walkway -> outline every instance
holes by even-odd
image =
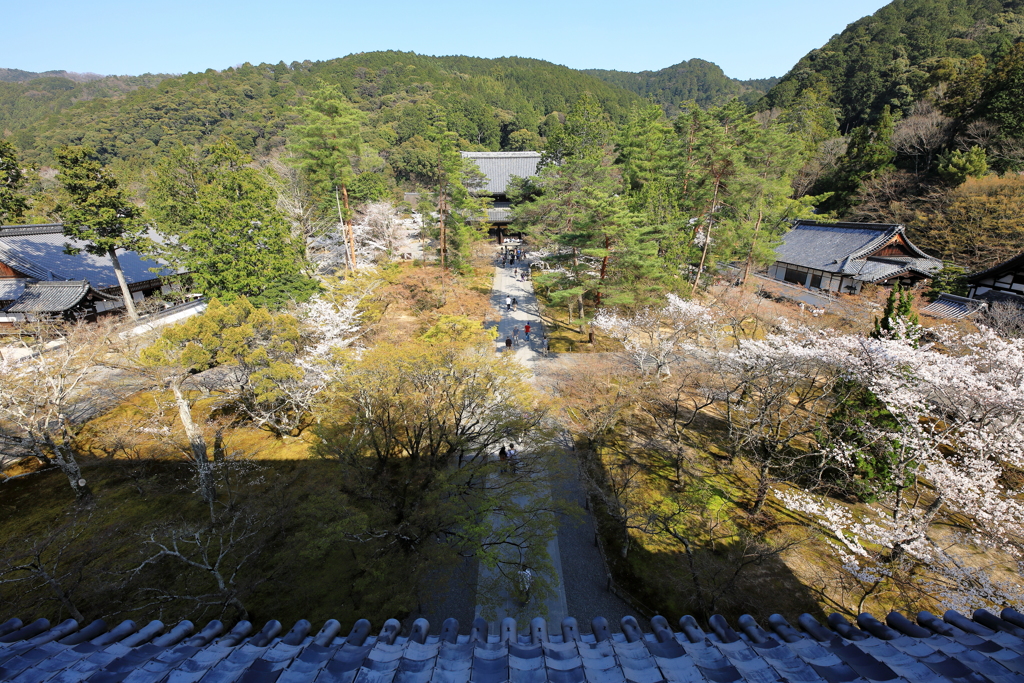
[[[579,619],[581,631],[590,632],[589,619],[597,615],[605,616],[616,631],[618,618],[636,612],[607,590],[606,566],[595,543],[595,522],[589,514],[578,520],[560,518],[555,538],[548,544],[548,551],[557,574],[555,595],[542,606],[527,604],[525,609],[509,599],[498,612],[498,619],[489,621],[492,629],[497,628],[501,619],[510,614],[520,613],[520,628],[528,627],[528,619],[545,611],[549,625],[553,628],[565,617],[570,615]],[[492,291],[492,303],[501,315],[497,328],[496,351],[506,353],[505,340],[512,337],[514,327],[519,327],[519,342],[511,350],[516,359],[535,374],[543,373],[548,360],[541,352],[545,329],[531,281],[523,282],[514,276],[514,269],[520,266],[518,262],[512,266],[495,268]],[[571,500],[584,507],[585,495],[581,483],[576,479],[563,483],[555,493],[559,498]],[[518,305],[516,311],[506,311],[506,297],[516,298]],[[531,326],[530,340],[524,340],[524,327],[528,322]],[[478,617],[482,611],[479,599],[475,610]],[[481,578],[485,577],[486,568],[480,566]]]

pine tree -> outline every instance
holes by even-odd
[[[7,223],[21,219],[28,207],[26,198],[21,194],[25,179],[14,148],[8,141],[0,137],[0,223]]]
[[[110,257],[121,291],[129,318],[136,319],[137,315],[131,293],[116,253],[116,249],[129,250],[147,249],[150,243],[145,237],[146,226],[141,220],[141,210],[128,198],[110,171],[103,166],[93,149],[81,146],[63,146],[54,153],[60,168],[59,179],[62,185],[60,199],[55,211],[63,220],[64,235],[86,242],[85,251],[95,255],[105,255]]]
[[[361,130],[366,116],[346,101],[337,86],[322,82],[299,111],[304,123],[290,127],[287,135],[292,141],[288,148],[295,154],[294,163],[302,169],[322,198],[333,196],[339,215],[339,222],[346,226],[349,263],[355,264],[355,246],[352,224],[352,214],[349,202],[349,188],[357,178],[356,165],[363,152]]]

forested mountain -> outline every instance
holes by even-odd
[[[1024,0],[896,0],[878,11],[851,24],[822,47],[810,52],[795,65],[767,95],[762,106],[786,108],[792,106],[809,88],[828,94],[840,110],[842,131],[877,119],[887,104],[895,112],[908,113],[913,104],[937,83],[969,68],[970,58],[980,55],[990,62],[1000,59],[1024,34]]]
[[[583,71],[600,79],[636,93],[661,105],[670,116],[678,112],[680,102],[692,100],[702,107],[714,106],[735,97],[752,103],[778,82],[778,78],[758,79],[742,81],[730,78],[716,64],[700,59],[692,59],[657,71],[643,71],[638,73],[595,69]]]
[[[0,68],[0,82],[22,82],[47,77],[52,77],[65,78],[77,82],[84,82],[102,79],[103,75],[92,73],[80,73],[70,72],[63,70],[52,70],[44,72],[31,72],[18,69]]]
[[[469,147],[490,150],[537,144],[582,93],[590,91],[613,120],[622,122],[637,96],[584,73],[538,60],[511,58],[431,57],[393,51],[356,54],[330,61],[250,65],[178,76],[111,77],[79,85],[65,78],[43,78],[20,83],[0,83],[0,125],[28,161],[47,163],[52,149],[64,143],[88,143],[106,159],[149,159],[178,143],[193,143],[228,135],[245,151],[261,154],[283,144],[282,131],[295,119],[294,106],[321,81],[334,85],[368,116],[373,139],[366,141],[378,151],[392,150],[424,134],[439,119]]]
[[[52,71],[39,74],[11,69],[0,69],[0,134],[7,135],[38,123],[76,104],[101,98],[115,98],[142,87],[151,87],[166,79],[167,75],[119,76],[99,76],[76,74],[64,71]]]

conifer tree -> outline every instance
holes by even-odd
[[[0,223],[7,223],[21,219],[27,208],[27,199],[21,194],[25,179],[14,148],[7,140],[0,138]]]
[[[133,319],[138,318],[132,297],[115,250],[139,250],[147,247],[150,243],[144,236],[146,228],[141,219],[141,211],[120,188],[117,180],[101,163],[94,150],[81,146],[63,146],[54,153],[60,168],[59,179],[62,185],[61,196],[55,212],[62,218],[64,235],[86,242],[85,250],[91,254],[108,256],[111,260],[128,315]]]
[[[352,215],[349,203],[349,188],[356,179],[356,163],[363,153],[361,128],[366,116],[346,101],[337,86],[322,82],[299,111],[304,123],[290,127],[288,135],[292,141],[289,148],[295,155],[294,163],[303,170],[322,197],[333,196],[338,210],[339,221],[345,225],[350,264],[355,265],[355,246],[352,225]]]
[[[913,340],[919,327],[919,318],[912,308],[914,295],[896,283],[890,292],[881,319],[876,318],[874,329],[870,336],[876,339],[889,339],[896,338]]]
[[[257,170],[247,166],[252,161],[229,140],[224,139],[198,153],[191,148],[180,147],[160,166],[149,199],[150,214],[160,231],[172,238],[162,246],[168,261],[188,271],[200,292],[211,297],[245,296],[256,305],[277,308],[292,300],[305,301],[318,289],[317,283],[304,274],[301,245],[296,244],[287,221],[276,207],[276,194]]]

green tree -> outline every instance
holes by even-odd
[[[227,304],[213,298],[204,313],[165,329],[157,341],[139,352],[138,360],[142,367],[149,369],[160,384],[170,389],[190,447],[189,457],[196,471],[203,500],[212,507],[218,495],[214,474],[214,462],[219,453],[211,453],[201,427],[193,414],[194,404],[199,393],[188,381],[196,374],[217,367],[235,367],[259,375],[268,370],[287,369],[281,362],[282,357],[294,359],[302,341],[297,320],[289,314],[276,314],[255,306],[243,296]],[[226,400],[234,400],[236,396],[228,395]]]
[[[91,254],[108,256],[111,260],[128,314],[133,319],[137,318],[132,296],[116,253],[116,249],[146,251],[151,245],[145,235],[146,227],[141,218],[141,211],[124,192],[111,172],[101,164],[94,150],[81,146],[64,146],[54,153],[60,168],[59,178],[62,188],[56,211],[63,221],[64,235],[86,242],[85,250]]]
[[[28,207],[27,200],[22,193],[24,188],[25,178],[15,150],[12,144],[0,137],[0,223],[8,223],[21,219]]]
[[[939,176],[954,186],[962,185],[968,177],[983,178],[988,172],[987,156],[985,150],[978,146],[973,146],[970,150],[963,152],[959,150],[953,150],[949,154],[940,156],[938,170]]]
[[[304,301],[318,289],[318,284],[304,273],[301,245],[295,243],[287,221],[276,208],[276,194],[257,170],[246,165],[252,161],[230,141],[223,140],[199,152],[185,147],[178,147],[159,168],[152,186],[149,203],[150,214],[160,231],[170,238],[162,247],[168,261],[188,271],[198,290],[209,297],[245,296],[257,306],[280,307],[293,300]]]
[[[355,244],[352,228],[352,215],[349,203],[349,188],[357,177],[358,160],[363,153],[361,131],[366,116],[346,101],[338,87],[322,81],[299,112],[304,124],[291,126],[287,133],[291,141],[289,148],[295,156],[294,162],[303,170],[322,196],[333,194],[338,208],[339,222],[346,226],[350,266],[355,265]]]
[[[925,295],[930,301],[938,298],[940,294],[947,293],[959,296],[967,296],[969,288],[966,280],[967,272],[963,267],[947,262],[939,272],[935,273],[931,280],[931,285]]]
[[[895,122],[887,104],[875,125],[871,126],[864,125],[854,129],[850,135],[847,150],[834,173],[816,186],[815,191],[820,193],[832,192],[831,197],[823,204],[822,208],[829,211],[843,212],[849,208],[855,196],[865,182],[895,168],[893,164],[896,154],[892,144]]]
[[[874,328],[870,336],[875,339],[892,338],[913,340],[917,338],[920,327],[918,316],[913,310],[913,293],[903,289],[897,282],[890,291],[881,319],[876,318]]]
[[[536,578],[530,594],[539,599],[551,589],[552,565],[545,548],[554,531],[556,507],[542,473],[550,464],[549,436],[543,430],[544,415],[521,367],[497,362],[465,340],[478,336],[470,331],[438,335],[435,329],[431,341],[418,340],[397,346],[382,345],[366,352],[328,391],[323,418],[315,429],[320,441],[312,448],[315,455],[337,464],[345,474],[334,497],[347,505],[325,524],[319,544],[325,549],[336,544],[372,544],[379,549],[372,571],[402,565],[407,579],[394,594],[411,605],[412,590],[427,570],[451,566],[461,557],[473,556],[491,571],[481,591],[496,596],[501,587],[515,594],[517,572],[528,567]],[[514,465],[496,459],[498,448],[514,442],[531,444]]]

